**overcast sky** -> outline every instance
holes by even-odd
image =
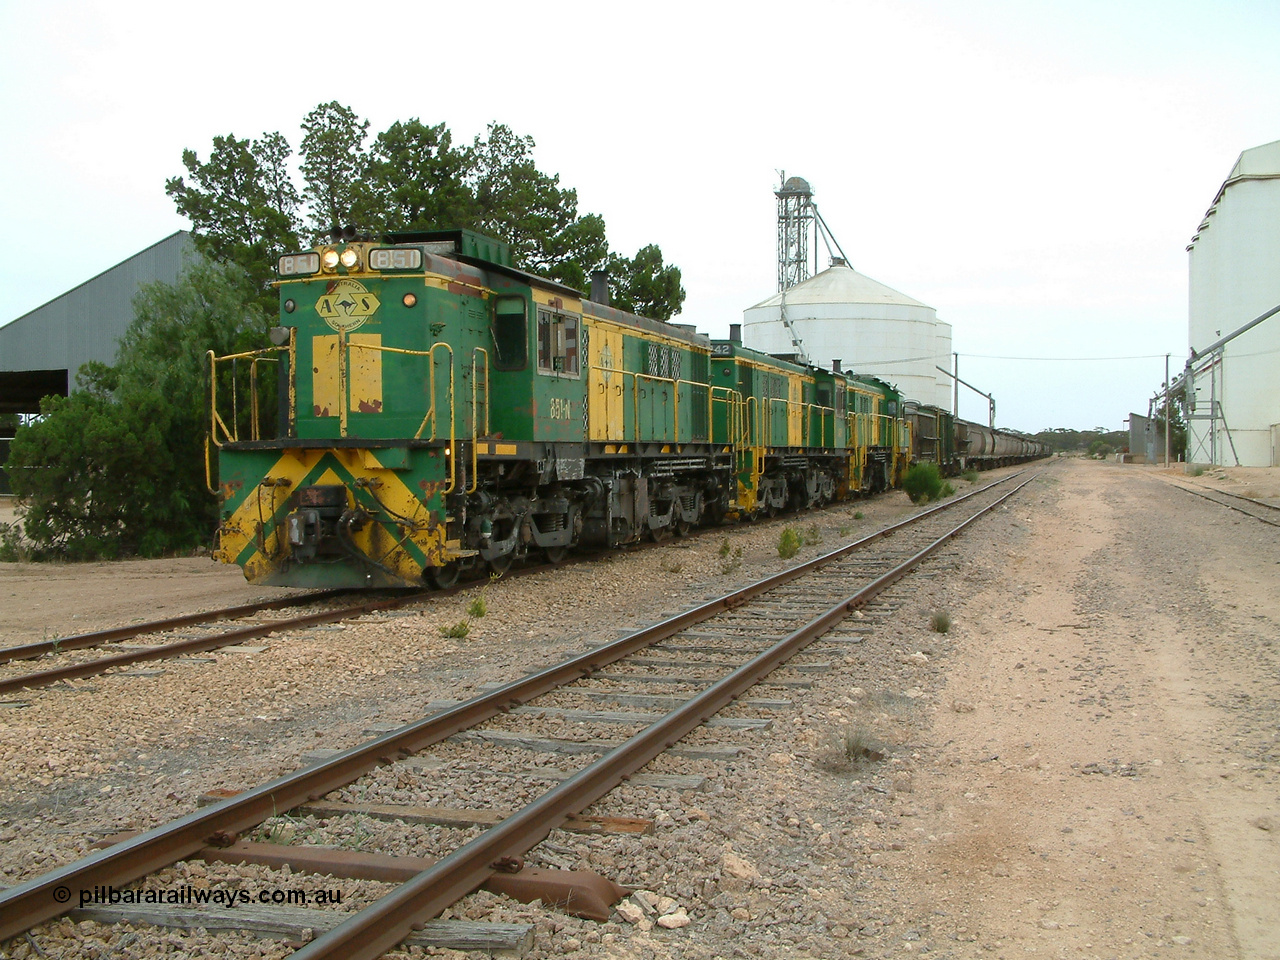
[[[746,308],[776,292],[776,171],[803,176],[855,269],[931,305],[951,325],[962,377],[996,396],[998,425],[1033,431],[1052,426],[1118,428],[1161,386],[1166,352],[1178,369],[1187,352],[1187,244],[1241,150],[1280,138],[1280,3],[1149,0],[825,2],[482,3],[112,3],[0,0],[2,104],[0,216],[10,248],[0,262],[0,324],[17,317],[186,225],[163,190],[165,177],[180,174],[184,147],[207,156],[214,135],[253,137],[279,129],[297,147],[301,117],[319,103],[337,99],[370,120],[373,133],[409,117],[446,124],[465,143],[495,119],[535,138],[538,165],[579,191],[580,210],[604,216],[612,248],[629,255],[651,242],[682,269],[688,296],[681,320],[721,338]],[[985,421],[986,401],[971,394],[961,399],[961,415]]]

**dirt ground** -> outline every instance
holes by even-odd
[[[770,941],[770,858],[779,874],[777,838],[758,819],[718,825],[762,871],[729,922],[719,924],[710,908],[674,942],[633,939],[589,948],[597,955],[640,956],[1058,957],[1280,959],[1280,539],[1278,530],[1175,489],[1156,467],[1061,459],[956,553],[910,613],[946,606],[952,625],[947,635],[930,633],[925,620],[899,628],[885,647],[895,666],[855,686],[841,675],[816,689],[806,717],[839,716],[877,683],[884,711],[862,710],[891,754],[876,772],[835,778],[810,763],[794,734],[782,731],[784,770],[772,784],[765,770],[753,790],[778,796],[796,823],[844,818],[845,831],[820,834],[850,852],[834,854],[815,836],[810,854],[788,852],[793,861],[840,863],[842,872],[808,894],[838,899],[808,950]],[[241,602],[263,594],[205,559],[62,566],[0,564],[5,643],[111,625],[137,618],[136,597],[148,597],[148,617]],[[1193,479],[1263,499],[1280,495],[1280,470],[1227,470]],[[794,852],[802,826],[785,841]],[[617,565],[653,562],[626,556]]]
[[[1163,485],[1159,469],[1073,462],[1059,464],[1039,502],[1011,509],[1026,535],[1003,553],[976,558],[966,577],[974,586],[955,610],[957,640],[932,722],[924,733],[914,795],[920,815],[913,832],[926,837],[888,867],[874,894],[890,898],[906,923],[947,928],[960,944],[953,955],[1146,957],[1167,946],[1176,956],[1280,958],[1280,664],[1275,641],[1280,613],[1280,541],[1276,530]],[[1257,497],[1279,492],[1280,471],[1251,471],[1243,478],[1201,477],[1227,489],[1252,486]]]

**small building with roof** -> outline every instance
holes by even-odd
[[[159,281],[175,283],[193,246],[187,231],[178,231],[52,300],[0,327],[0,414],[38,414],[43,396],[67,396],[74,386],[76,374],[84,363],[97,360],[110,365],[116,361],[118,342],[134,318],[133,300],[142,284]],[[0,431],[0,493],[9,491],[3,465],[7,458],[12,431]]]
[[[180,230],[52,300],[0,327],[0,413],[37,413],[41,397],[52,395],[66,396],[75,383],[76,373],[84,363],[93,360],[114,364],[119,340],[134,317],[132,302],[142,284],[157,281],[176,282],[192,244],[188,233]]]

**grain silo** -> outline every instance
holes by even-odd
[[[838,359],[846,370],[874,375],[895,384],[908,398],[950,409],[952,405],[951,379],[936,368],[951,368],[951,325],[937,319],[935,309],[854,270],[842,256],[833,256],[830,268],[808,277],[808,229],[821,229],[828,246],[842,254],[812,201],[811,187],[801,177],[786,179],[778,192],[778,233],[779,293],[744,311],[743,345],[770,354],[795,356],[826,368]]]
[[[1190,255],[1189,344],[1192,356],[1179,383],[1188,401],[1188,461],[1221,465],[1280,466],[1280,390],[1277,386],[1276,359],[1280,347],[1280,274],[1275,267],[1280,258],[1280,140],[1244,150],[1219,190],[1187,249]]]

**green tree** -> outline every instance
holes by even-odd
[[[1032,435],[1034,439],[1046,443],[1052,452],[1073,453],[1087,452],[1094,443],[1100,440],[1111,449],[1127,449],[1128,435],[1123,431],[1108,431],[1103,427],[1097,427],[1092,430],[1078,430],[1067,428],[1053,428],[1044,430]]]
[[[77,388],[68,398],[47,398],[37,422],[18,428],[9,460],[14,490],[25,502],[24,531],[40,554],[75,559],[141,554],[148,556],[191,548],[206,540],[216,518],[216,500],[207,490],[203,473],[205,424],[205,351],[227,354],[262,344],[267,321],[252,279],[236,266],[197,261],[189,265],[176,284],[145,284],[134,302],[135,318],[121,342],[121,362],[113,367],[97,362],[86,364],[77,376]],[[247,371],[240,370],[240,389],[245,390]]]
[[[364,233],[466,226],[510,243],[516,267],[585,290],[590,273],[610,260],[604,220],[598,215],[579,213],[577,191],[560,185],[559,176],[539,171],[533,156],[534,140],[495,122],[469,146],[455,146],[447,126],[414,120],[393,123],[366,147],[370,123],[346,106],[333,101],[316,106],[303,120],[299,151],[302,190],[289,178],[290,143],[278,132],[254,141],[219,136],[207,163],[189,149],[182,156],[188,175],[165,182],[180,212],[191,220],[197,247],[211,259],[239,264],[261,287],[274,278],[273,267],[280,254],[302,247],[301,233],[319,240],[334,226],[354,225]],[[659,248],[643,247],[632,260],[612,254],[621,303],[664,320],[678,312],[684,296],[678,268],[663,263]]]
[[[255,141],[228,136],[214,138],[213,149],[207,162],[202,162],[194,150],[183,151],[183,164],[190,178],[174,177],[165,182],[166,193],[174,199],[178,212],[192,221],[192,236],[198,250],[210,259],[240,264],[261,290],[274,278],[274,264],[281,254],[300,247],[300,196],[291,179],[287,163],[292,149],[280,133],[269,133]]]
[[[582,290],[591,271],[604,264],[608,255],[604,220],[596,214],[579,216],[576,190],[560,188],[558,175],[548,175],[539,171],[532,157],[533,137],[517,135],[505,124],[489,124],[486,138],[476,137],[472,151],[474,162],[472,186],[479,211],[476,228],[510,244],[516,266]]]
[[[369,122],[358,117],[350,108],[333,101],[318,106],[305,117],[301,125],[304,134],[299,149],[301,160],[300,169],[305,182],[303,197],[309,204],[313,237],[324,236],[331,228],[350,225],[365,226],[372,212],[365,176],[369,158],[364,148]]]
[[[187,265],[177,283],[145,283],[133,302],[135,318],[119,342],[119,361],[115,369],[121,389],[155,389],[175,403],[185,403],[190,412],[203,417],[208,366],[206,352],[224,355],[268,347],[269,315],[257,301],[251,280],[239,266],[196,260]]]
[[[681,284],[681,271],[677,266],[664,264],[660,247],[651,243],[640,250],[632,260],[613,253],[609,255],[607,265],[611,289],[611,304],[621,309],[659,320],[667,321],[680,312],[686,293]]]
[[[410,230],[442,229],[470,225],[478,220],[479,211],[467,181],[472,169],[471,153],[466,147],[454,148],[449,130],[443,123],[430,126],[415,118],[405,123],[396,122],[375,138],[366,168],[371,219],[364,225],[376,232]]]

